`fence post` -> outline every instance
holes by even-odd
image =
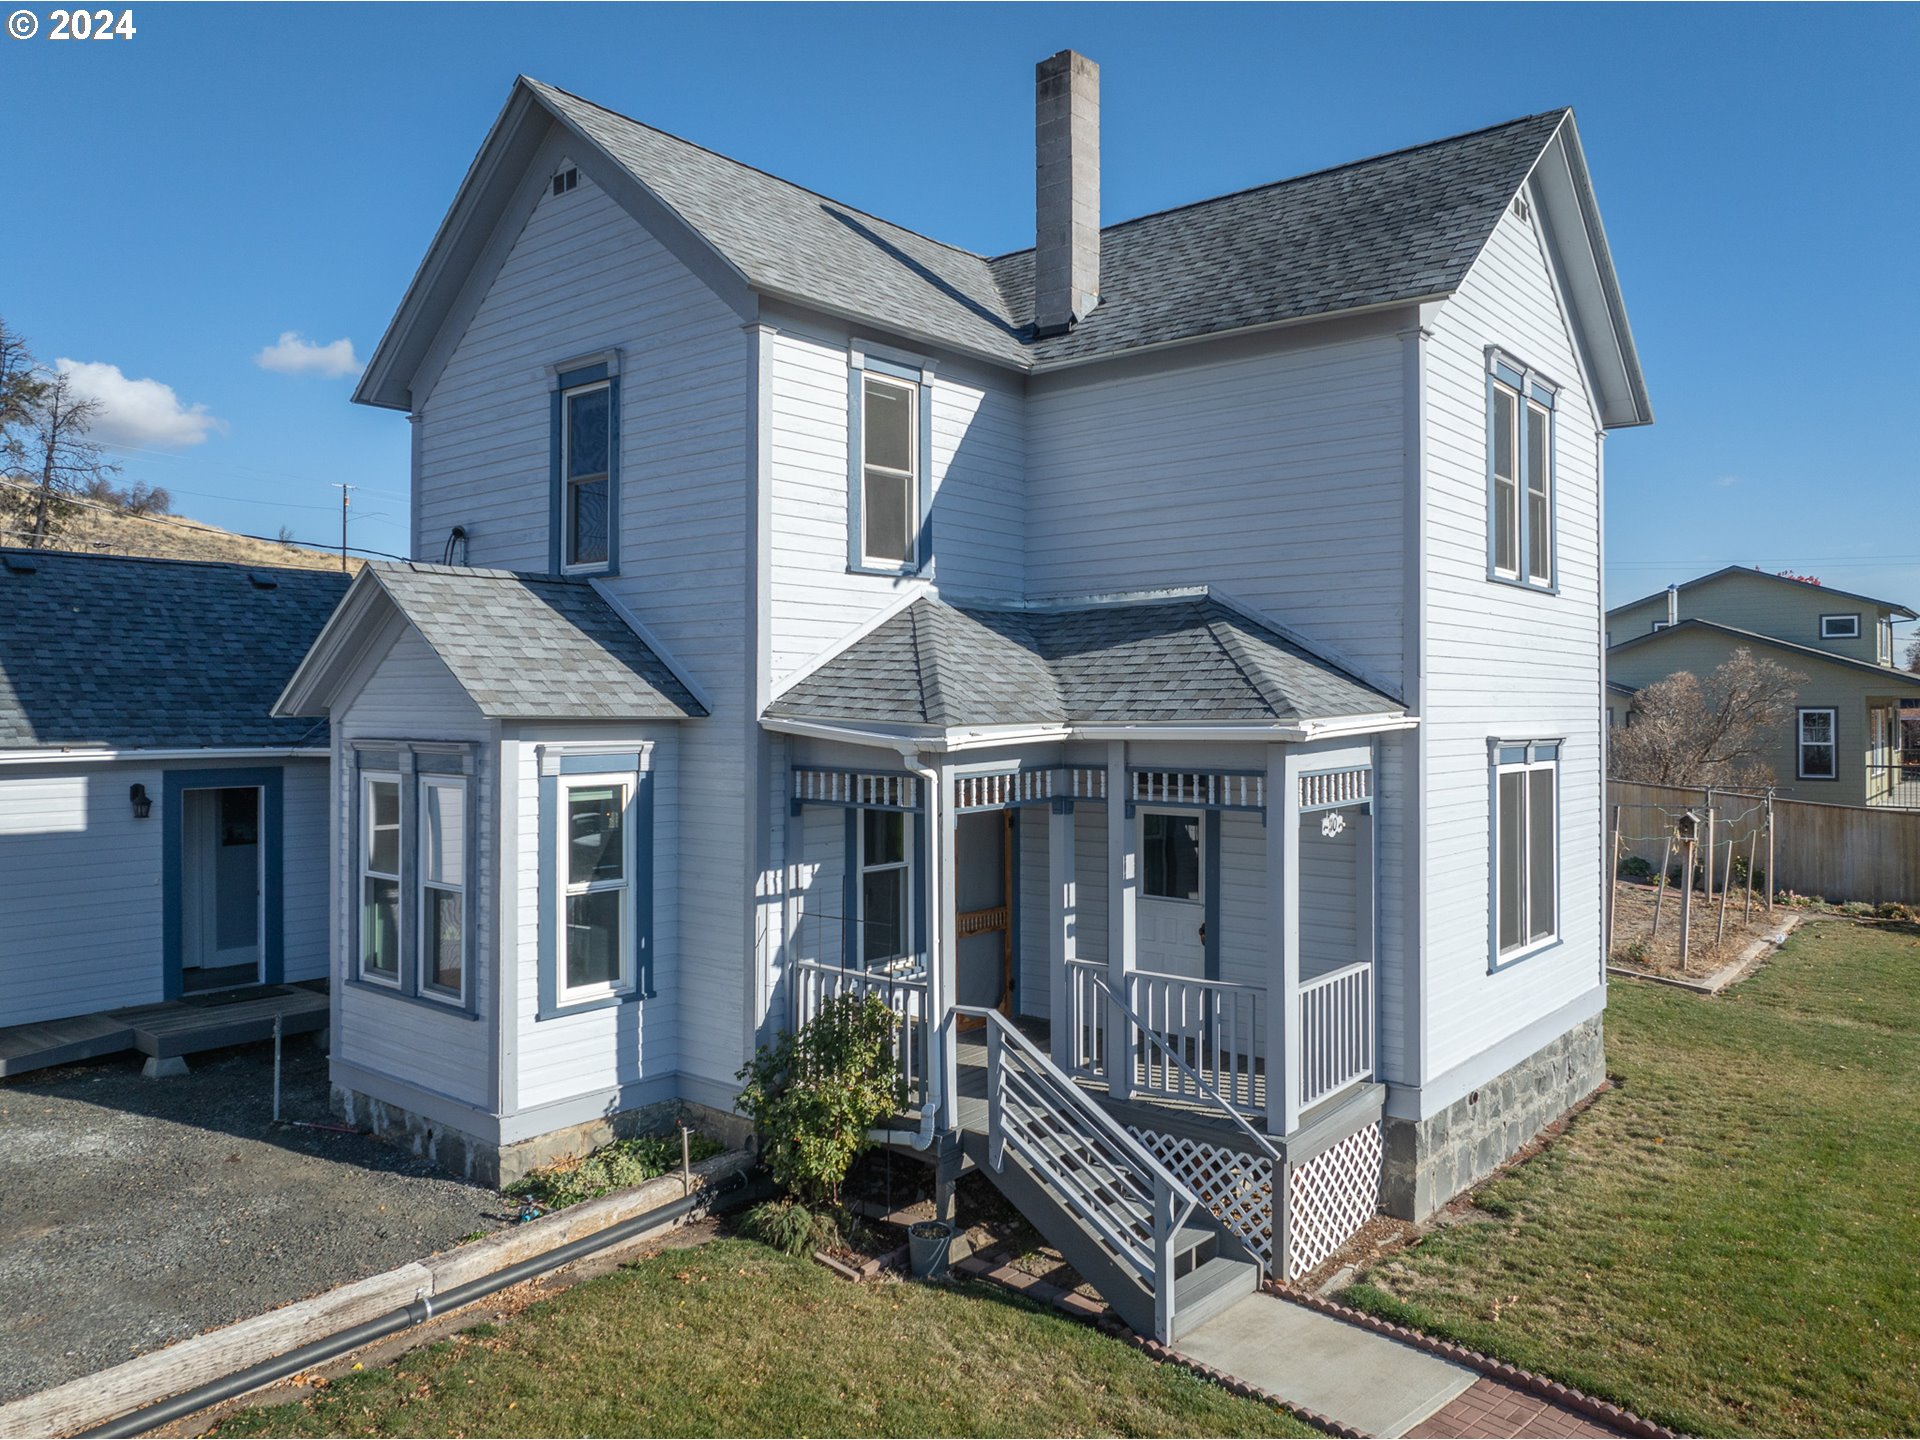
[[[1603,942],[1603,973],[1606,964],[1611,958],[1617,908],[1617,900],[1621,863],[1621,805],[1615,804],[1612,808],[1612,841],[1610,849],[1612,872],[1609,883]]]
[[[1757,856],[1757,844],[1760,830],[1756,827],[1750,834],[1750,845],[1746,881],[1745,908],[1743,914],[1743,924],[1750,922],[1753,896],[1754,872]]]
[[[1680,973],[1685,974],[1689,955],[1691,898],[1693,891],[1693,869],[1695,861],[1695,841],[1689,838],[1684,841],[1683,877],[1680,890]]]
[[[1714,898],[1714,865],[1716,857],[1717,820],[1715,800],[1715,787],[1710,784],[1706,787],[1706,863],[1704,869],[1704,894],[1706,902],[1710,907]]]
[[[1665,840],[1661,865],[1657,883],[1656,900],[1656,907],[1649,944],[1657,943],[1673,843],[1673,837],[1670,832]]]

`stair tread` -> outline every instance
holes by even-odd
[[[1214,1294],[1238,1287],[1241,1293],[1251,1293],[1257,1281],[1258,1269],[1253,1263],[1225,1256],[1216,1256],[1175,1282],[1175,1294],[1178,1305],[1183,1312]]]

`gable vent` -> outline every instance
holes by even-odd
[[[552,194],[556,196],[564,194],[577,188],[579,177],[577,167],[568,167],[556,173],[552,180]]]
[[[1530,206],[1524,196],[1516,196],[1511,205],[1512,212],[1519,220],[1526,221],[1530,219]]]

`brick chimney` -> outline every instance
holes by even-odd
[[[1058,335],[1086,316],[1098,302],[1100,250],[1099,65],[1067,49],[1039,63],[1036,68],[1036,195],[1035,324],[1039,335]]]

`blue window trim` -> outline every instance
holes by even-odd
[[[263,883],[262,910],[262,976],[265,984],[279,984],[284,979],[284,853],[283,848],[284,770],[275,766],[163,771],[161,800],[163,887],[163,997],[172,1001],[184,991],[184,843],[182,833],[184,791],[197,789],[258,788],[261,792],[260,840]]]
[[[1489,974],[1500,974],[1565,946],[1565,923],[1562,842],[1565,833],[1562,809],[1566,737],[1511,739],[1493,737],[1488,740],[1489,830],[1488,834]],[[1533,764],[1551,760],[1554,765],[1554,890],[1555,928],[1553,936],[1502,956],[1499,945],[1499,798],[1498,791],[1500,767],[1504,763]],[[1503,758],[1503,750],[1522,750],[1524,759]]]
[[[654,775],[642,752],[559,753],[542,757],[539,785],[539,846],[538,995],[537,1022],[656,998],[653,937]],[[564,1003],[560,1000],[558,914],[558,844],[561,781],[566,775],[604,774],[632,781],[627,820],[634,837],[634,867],[628,891],[635,967],[633,988],[624,992]]]
[[[351,746],[351,792],[348,805],[350,890],[347,897],[345,982],[355,989],[420,1004],[441,1015],[472,1020],[480,1019],[479,996],[482,958],[479,942],[480,892],[484,872],[477,863],[481,830],[477,747],[467,742],[437,741],[400,742],[381,740]],[[419,805],[421,781],[429,776],[464,780],[464,838],[467,863],[463,893],[465,993],[458,1001],[421,983],[419,893]],[[364,815],[364,777],[369,772],[398,775],[401,810],[400,841],[400,968],[397,984],[365,980],[359,970],[360,893]]]
[[[550,396],[550,475],[549,570],[552,575],[619,575],[620,535],[621,378],[615,365],[607,361],[556,372]],[[570,391],[604,382],[608,390],[608,497],[607,501],[608,557],[605,566],[568,568],[565,563],[565,485],[562,469],[565,398]]]
[[[912,367],[855,351],[849,361],[847,450],[848,458],[848,515],[847,548],[849,573],[895,577],[930,575],[934,556],[932,464],[932,375],[930,367]],[[864,436],[864,380],[869,372],[915,385],[917,397],[916,454],[919,525],[915,556],[909,564],[898,566],[875,565],[867,561],[862,546],[862,515]]]
[[[1559,594],[1557,463],[1557,386],[1496,350],[1489,350],[1485,398],[1486,428],[1485,490],[1487,505],[1487,548],[1486,577],[1489,582],[1546,594]],[[1512,389],[1522,401],[1516,439],[1517,449],[1518,525],[1516,539],[1517,575],[1503,575],[1496,569],[1496,524],[1497,506],[1494,467],[1497,382]],[[1546,443],[1546,486],[1549,535],[1547,546],[1549,577],[1545,582],[1527,577],[1526,568],[1529,551],[1529,507],[1527,503],[1525,465],[1525,401],[1530,399],[1547,410]]]

